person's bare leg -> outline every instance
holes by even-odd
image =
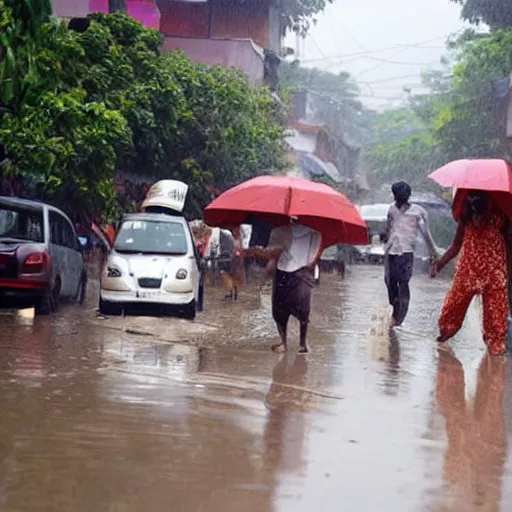
[[[308,330],[309,320],[301,320],[300,323],[300,339],[299,354],[305,354],[309,353],[309,349],[307,343],[307,334]]]
[[[272,351],[279,353],[284,353],[287,349],[287,330],[288,320],[280,322],[276,322],[276,323],[281,340],[281,343],[275,344],[271,347]]]

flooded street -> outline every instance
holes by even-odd
[[[390,334],[387,324],[386,292],[380,267],[351,267],[343,281],[325,274],[314,296],[314,312],[309,336],[312,354],[297,357],[298,331],[295,322],[290,332],[290,353],[282,357],[271,353],[268,346],[276,341],[268,290],[244,289],[240,303],[224,304],[209,288],[205,313],[194,323],[173,319],[95,318],[96,290],[90,289],[90,302],[82,307],[66,306],[52,318],[32,318],[24,313],[0,313],[0,375],[1,425],[0,507],[3,512],[75,511],[120,512],[202,511],[291,512],[313,509],[320,511],[504,511],[512,498],[512,465],[509,444],[512,423],[511,369],[508,360],[487,358],[481,336],[478,304],[473,307],[464,328],[449,349],[436,350],[436,319],[449,282],[418,276],[413,279],[411,311],[405,329]]]

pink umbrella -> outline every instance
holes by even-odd
[[[143,24],[147,28],[160,29],[160,12],[153,0],[127,0],[127,14],[131,17]],[[89,0],[89,12],[95,12],[108,13],[109,11],[108,0]]]
[[[488,192],[503,210],[507,214],[512,218],[512,169],[506,161],[501,159],[475,159],[471,160],[459,160],[451,162],[433,172],[428,177],[443,187],[452,187],[454,191],[454,199],[452,207],[455,219],[460,220],[464,200],[469,190],[479,190]]]
[[[451,162],[433,172],[428,177],[444,187],[452,187],[458,189],[463,189],[482,190],[496,192],[503,192],[512,193],[512,170],[509,164],[505,160],[497,159],[475,159],[473,160],[459,160]]]

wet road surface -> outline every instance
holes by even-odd
[[[448,283],[415,276],[410,316],[404,330],[389,334],[382,268],[351,267],[344,281],[325,275],[315,294],[310,339],[312,355],[296,356],[298,330],[294,324],[290,334],[290,353],[279,357],[267,349],[277,338],[270,318],[268,289],[247,288],[238,304],[225,304],[210,292],[206,311],[194,325],[174,319],[96,319],[93,311],[95,299],[82,308],[67,305],[53,318],[33,318],[27,313],[0,312],[0,509],[4,512],[91,511],[104,512],[218,511],[273,512],[304,511],[505,511],[512,498],[512,465],[509,446],[512,404],[512,370],[507,359],[486,358],[481,336],[478,303],[472,310],[463,330],[447,350],[436,350],[436,318]],[[152,330],[153,336],[139,335]]]

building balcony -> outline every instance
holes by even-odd
[[[165,37],[163,44],[163,51],[182,50],[193,62],[200,63],[207,65],[215,65],[238,68],[244,72],[251,86],[262,85],[264,77],[264,55],[263,50],[259,47],[250,39],[214,39],[171,37]]]

